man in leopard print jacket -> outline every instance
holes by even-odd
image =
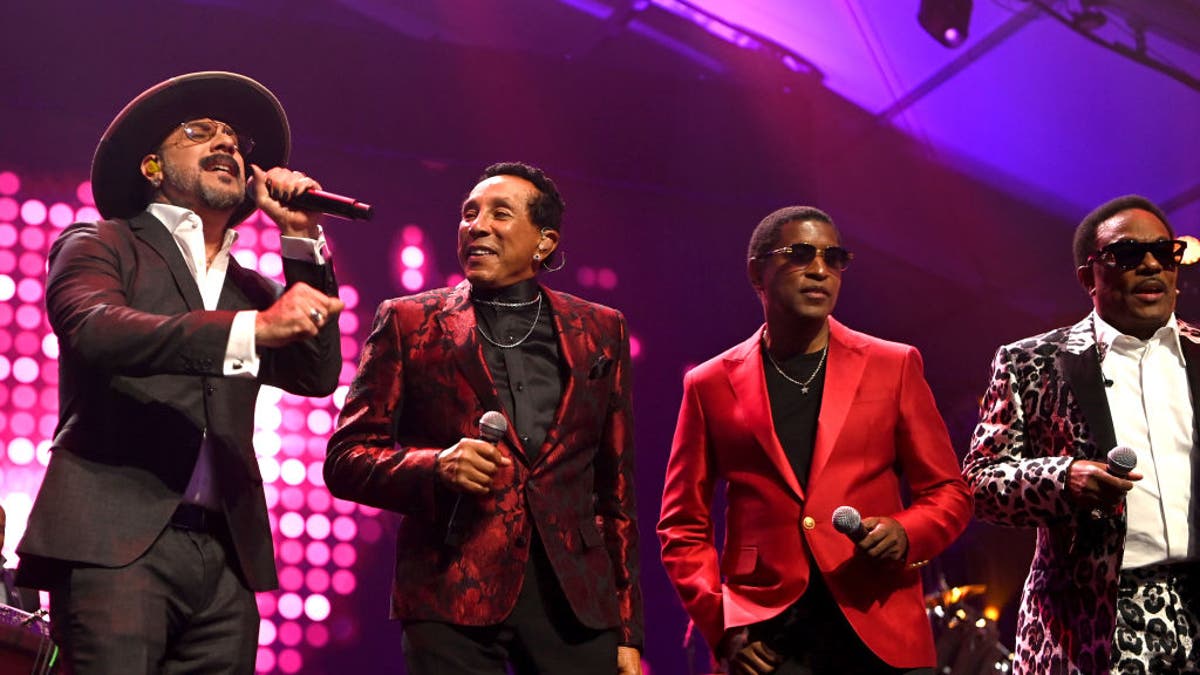
[[[1125,196],[1098,207],[1079,224],[1073,239],[1078,278],[1093,300],[1094,311],[1079,323],[1000,347],[994,359],[992,378],[963,470],[974,491],[977,515],[986,521],[1006,526],[1038,528],[1036,550],[1021,600],[1016,643],[1015,673],[1192,673],[1198,668],[1200,584],[1196,500],[1191,499],[1197,463],[1195,406],[1200,394],[1200,330],[1175,319],[1176,279],[1185,244],[1176,240],[1163,212],[1143,197]],[[1124,479],[1106,470],[1106,453],[1119,444],[1137,451],[1138,469]]]

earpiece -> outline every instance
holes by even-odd
[[[152,174],[156,174],[161,171],[161,167],[156,160],[152,159],[147,160],[145,166],[147,171]]]

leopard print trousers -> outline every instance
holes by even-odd
[[[1116,622],[1111,672],[1123,675],[1168,675],[1200,672],[1200,563],[1182,563],[1153,565],[1141,568],[1122,570],[1118,588]]]

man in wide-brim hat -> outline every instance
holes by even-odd
[[[52,632],[72,673],[253,673],[259,618],[253,592],[276,588],[271,535],[252,439],[256,394],[263,383],[303,395],[325,396],[336,388],[341,362],[337,314],[343,307],[316,214],[285,207],[286,200],[319,184],[282,166],[289,156],[291,132],[277,97],[256,81],[230,72],[200,72],[173,78],[146,90],[123,109],[105,131],[93,158],[92,185],[97,207],[106,220],[69,226],[51,247],[46,292],[48,317],[60,344],[60,417],[47,472],[18,549],[22,559],[18,583],[50,591]],[[229,254],[237,225],[257,207],[280,227],[285,288],[243,267]]]

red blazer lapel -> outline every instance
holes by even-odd
[[[451,351],[457,367],[476,394],[484,411],[491,410],[499,411],[508,416],[500,401],[493,378],[487,368],[482,349],[482,343],[478,338],[474,309],[469,300],[469,283],[464,281],[454,288],[441,311],[435,315],[445,334],[453,344]],[[523,455],[523,450],[517,438],[512,422],[510,418],[506,438],[510,446],[516,449]]]
[[[738,406],[734,413],[740,415],[744,423],[753,433],[758,442],[789,488],[799,500],[803,501],[805,497],[782,447],[775,433],[767,394],[762,362],[761,343],[762,328],[737,347],[733,354],[725,359],[725,365]]]
[[[574,428],[573,420],[567,419],[567,415],[579,410],[579,406],[573,405],[573,399],[578,393],[578,385],[587,377],[589,360],[597,350],[592,336],[583,326],[582,317],[572,310],[560,295],[543,286],[541,290],[548,299],[557,336],[560,352],[568,374],[565,381],[554,419],[535,460],[535,465],[544,462],[552,449],[559,444],[564,430]]]
[[[855,338],[848,329],[829,316],[829,347],[821,406],[809,481],[816,479],[832,454],[836,440],[840,435],[853,401],[866,365],[865,343]]]

